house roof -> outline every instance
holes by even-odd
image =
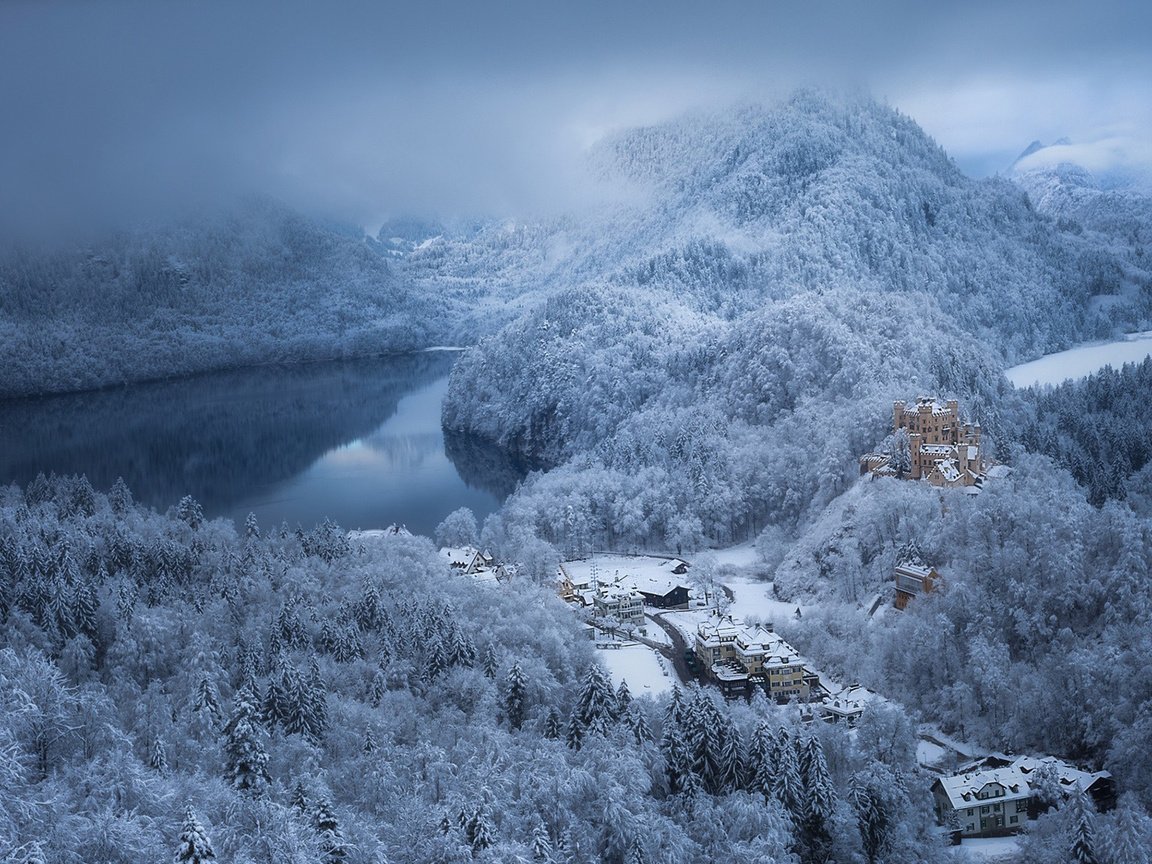
[[[1029,756],[1018,757],[1008,765],[1003,764],[1004,758],[995,755],[970,766],[968,770],[952,776],[939,778],[939,783],[955,810],[979,805],[989,800],[1003,801],[1024,799],[1032,796],[1033,792],[1030,782],[1039,768],[1044,765],[1051,765],[1061,787],[1070,792],[1075,789],[1086,791],[1100,779],[1112,777],[1109,772],[1103,771],[1092,773],[1080,770],[1052,756],[1037,757]],[[990,799],[980,799],[976,795],[990,783],[998,783],[1005,788],[1005,795]],[[990,767],[978,767],[985,763]]]
[[[594,581],[602,587],[613,586],[657,596],[665,596],[678,588],[689,589],[687,576],[675,574],[675,570],[688,565],[680,558],[660,558],[644,556],[598,555],[587,559],[565,561],[560,564],[561,571],[574,586],[589,585]]]

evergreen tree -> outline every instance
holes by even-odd
[[[222,720],[222,714],[216,690],[207,675],[201,675],[193,707],[195,711],[209,718],[212,726],[218,727]]]
[[[180,500],[177,509],[177,518],[189,525],[194,530],[198,530],[204,521],[204,515],[200,504],[191,496],[186,496]]]
[[[314,825],[318,835],[318,840],[322,855],[322,864],[339,864],[344,861],[347,856],[347,848],[340,830],[338,820],[330,801],[322,795],[317,801],[314,813]]]
[[[776,743],[768,723],[763,721],[757,724],[749,751],[746,775],[746,789],[757,792],[767,797],[771,795],[775,771],[772,759]]]
[[[158,736],[154,738],[152,749],[149,756],[149,763],[150,767],[162,775],[166,775],[168,768],[168,764],[166,752],[166,748],[161,738]]]
[[[519,730],[525,718],[525,707],[526,681],[518,663],[513,665],[508,675],[504,703],[504,710],[511,730]]]
[[[1107,856],[1108,864],[1149,864],[1150,858],[1146,836],[1139,823],[1137,814],[1139,805],[1135,797],[1129,793],[1122,797],[1116,810],[1116,819],[1112,837],[1112,843]]]
[[[805,814],[805,803],[801,777],[799,771],[797,755],[790,737],[783,728],[778,738],[773,761],[776,767],[776,771],[773,784],[773,794],[793,817],[798,822],[802,822]]]
[[[484,652],[482,664],[485,676],[494,680],[497,676],[498,664],[498,660],[495,648],[493,643],[488,643]]]
[[[582,747],[584,738],[584,726],[577,715],[574,713],[569,721],[566,741],[568,748],[579,751]]]
[[[864,851],[870,864],[876,862],[886,847],[888,835],[889,816],[885,809],[880,793],[863,773],[858,773],[852,776],[850,784],[850,803],[855,814],[861,836]]]
[[[226,765],[225,770],[226,779],[239,790],[253,797],[260,797],[268,787],[270,779],[267,769],[268,756],[263,745],[256,695],[249,686],[237,693],[233,710],[228,723],[224,728]]]
[[[196,817],[192,807],[187,806],[185,813],[177,851],[174,860],[175,864],[200,864],[217,860],[204,828]]]
[[[613,709],[615,698],[610,682],[603,668],[597,663],[593,663],[586,674],[578,697],[575,715],[583,726],[587,727],[598,717],[610,715]]]
[[[637,746],[641,746],[652,740],[652,735],[643,709],[633,701],[624,718],[627,726],[632,733]]]
[[[615,695],[615,707],[614,716],[619,717],[624,716],[632,703],[633,699],[625,679],[622,679]]]
[[[551,707],[546,718],[543,731],[544,737],[550,740],[557,740],[561,737],[562,727],[562,722],[560,714],[555,707]]]
[[[482,804],[474,810],[465,820],[462,826],[467,840],[474,853],[490,848],[495,842],[495,829],[486,811],[486,807]]]
[[[121,516],[127,513],[133,506],[133,497],[131,492],[122,477],[117,477],[109,493],[108,498],[114,513]]]
[[[1093,805],[1086,794],[1081,790],[1077,790],[1071,797],[1067,806],[1068,815],[1070,822],[1070,852],[1072,861],[1076,864],[1100,864],[1095,842],[1095,814]]]
[[[814,830],[823,831],[831,818],[836,806],[836,795],[819,739],[814,735],[804,739],[801,749],[801,776],[805,797],[805,818]]]
[[[244,529],[246,537],[252,539],[259,539],[260,534],[257,517],[251,512],[246,516]]]
[[[532,848],[533,860],[539,862],[552,862],[553,848],[547,830],[543,822],[538,822],[533,832],[532,843]]]

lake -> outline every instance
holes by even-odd
[[[346,528],[380,528],[395,523],[427,536],[451,510],[469,506],[480,520],[499,506],[524,472],[501,452],[482,442],[443,434],[439,419],[455,352],[437,351],[350,361],[260,367],[78,394],[0,401],[0,482],[26,484],[39,473],[86,474],[96,488],[105,491],[122,476],[138,500],[163,510],[188,494],[198,499],[208,517],[226,516],[241,522],[252,511],[263,527],[286,523],[308,527],[328,517]]]
[[[1118,369],[1126,363],[1139,363],[1152,354],[1152,332],[1132,333],[1111,342],[1086,344],[1064,351],[1046,355],[1036,360],[1006,369],[1005,375],[1017,388],[1035,385],[1058,385],[1069,379],[1081,378],[1098,371],[1108,365]]]

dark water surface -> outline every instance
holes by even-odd
[[[139,501],[164,509],[190,493],[210,517],[227,516],[241,521],[252,511],[264,527],[282,522],[308,527],[328,517],[349,529],[405,524],[416,533],[429,534],[450,511],[467,505],[482,519],[513,489],[521,473],[505,456],[482,443],[455,434],[446,446],[439,415],[455,353],[430,352],[384,358],[256,368],[94,392],[0,402],[0,483],[27,483],[39,473],[86,474],[96,489],[105,490],[121,475]]]

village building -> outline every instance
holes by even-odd
[[[869,705],[884,699],[880,695],[856,683],[852,683],[838,691],[824,696],[816,708],[816,715],[830,723],[843,723],[850,727],[854,727]]]
[[[639,592],[626,586],[616,585],[598,586],[592,595],[594,613],[597,618],[615,618],[622,626],[643,628],[644,622],[643,600]]]
[[[439,550],[440,557],[451,569],[463,575],[472,576],[477,582],[494,582],[507,578],[508,572],[503,565],[497,563],[489,552],[479,550],[471,546],[462,547],[444,547]]]
[[[1110,809],[1116,800],[1112,775],[1106,771],[1092,773],[1080,770],[1054,757],[1013,756],[993,755],[971,764],[952,776],[938,778],[931,787],[940,824],[951,827],[954,838],[999,836],[1016,833],[1028,819],[1034,819],[1052,803],[1082,791],[1090,796],[1100,811]]]
[[[943,488],[968,488],[976,491],[983,482],[988,465],[982,450],[980,424],[964,422],[960,418],[958,400],[948,400],[942,404],[932,397],[920,397],[912,408],[902,401],[895,401],[893,411],[893,432],[906,431],[908,439],[906,453],[871,453],[860,458],[860,473],[880,477],[886,476],[928,481],[931,485]]]
[[[747,626],[740,620],[726,615],[714,614],[698,624],[694,647],[695,659],[705,676],[716,684],[727,698],[748,697],[757,686],[780,703],[792,699],[806,701],[818,681],[817,676],[807,671],[804,659],[785,641],[769,627]]]
[[[904,610],[913,599],[934,592],[939,582],[940,578],[935,568],[925,565],[921,560],[911,560],[897,564],[894,570],[895,597],[894,604],[897,609]]]
[[[690,597],[687,575],[689,565],[681,559],[644,556],[623,556],[607,555],[584,559],[561,562],[557,576],[557,591],[563,599],[583,605],[593,605],[597,591],[612,587],[633,591],[639,594],[643,605],[664,609],[688,608]]]

